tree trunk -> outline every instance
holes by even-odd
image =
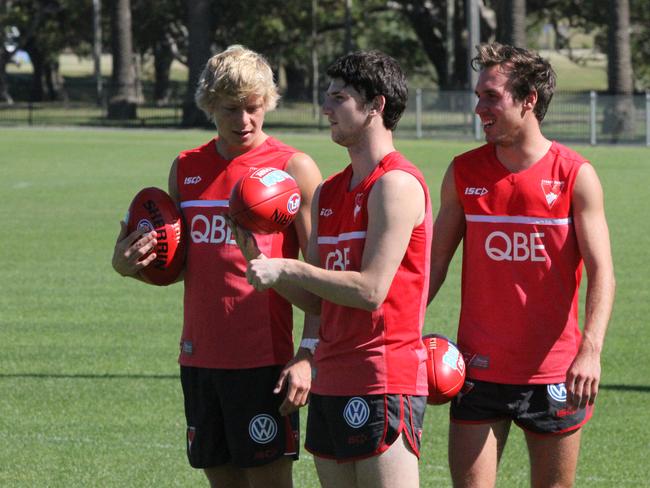
[[[6,69],[7,64],[11,61],[15,47],[11,50],[7,49],[6,44],[6,34],[0,31],[0,103],[13,104],[13,99],[10,94],[9,91],[8,81]]]
[[[462,0],[448,0],[455,2],[453,23],[454,53],[454,68],[452,72],[452,78],[447,88],[456,90],[467,89],[468,85],[468,70],[467,68],[470,57],[475,53],[468,53],[466,40],[467,30],[466,28],[467,24],[465,12],[465,2]]]
[[[164,105],[169,103],[171,94],[170,74],[172,62],[174,58],[171,46],[167,39],[160,39],[154,46],[154,71],[155,75],[154,88],[154,101],[156,105]]]
[[[47,91],[47,99],[55,101],[68,101],[68,96],[64,84],[64,79],[60,72],[60,66],[58,61],[51,61],[44,64],[44,80]]]
[[[13,104],[13,99],[9,93],[7,76],[6,71],[6,65],[8,61],[8,55],[4,49],[0,54],[0,103]]]
[[[498,42],[524,48],[527,44],[526,39],[526,4],[525,0],[501,0],[497,5],[497,13],[498,17],[497,22],[496,39]]]
[[[447,53],[444,36],[447,29],[447,13],[446,4],[439,2],[430,2],[423,0],[400,0],[403,14],[405,15],[417,36],[423,49],[436,71],[440,88],[448,88],[454,84],[454,80],[450,79],[447,62]]]
[[[633,101],[633,72],[631,60],[630,37],[629,0],[609,0],[608,51],[608,82],[609,92],[613,99],[611,103],[605,108],[605,117],[603,125],[603,132],[611,134],[611,142],[618,142],[621,136],[633,133],[635,122],[635,111]]]
[[[352,21],[352,12],[351,14],[352,6],[352,0],[345,0],[345,18],[344,23],[345,27],[344,44],[344,53],[349,53],[353,51]]]
[[[290,62],[284,65],[284,68],[286,80],[286,87],[285,98],[290,99],[310,100],[310,95],[309,87],[310,73],[305,67],[295,65]]]
[[[211,53],[210,47],[213,35],[212,30],[214,26],[211,11],[211,2],[207,0],[191,0],[187,2],[188,12],[187,26],[188,30],[188,66],[189,70],[187,88],[183,107],[182,126],[203,126],[208,124],[208,120],[204,114],[195,104],[194,96],[200,75]]]
[[[108,106],[108,118],[122,120],[136,118],[136,98],[135,75],[133,60],[132,22],[130,0],[113,0],[111,20],[113,65],[112,86],[112,92]]]
[[[44,98],[44,88],[43,84],[44,76],[44,57],[40,49],[34,43],[32,38],[25,46],[25,50],[28,54],[30,58],[32,66],[32,74],[29,99],[33,102],[41,102]]]

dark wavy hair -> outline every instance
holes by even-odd
[[[383,125],[390,130],[394,130],[406,107],[408,92],[406,77],[397,61],[393,58],[379,51],[372,50],[368,51],[358,51],[343,56],[334,61],[327,69],[327,75],[331,78],[342,79],[346,84],[351,86],[362,95],[367,103],[371,102],[376,96],[383,95],[386,101],[383,113]]]
[[[556,84],[556,75],[549,62],[536,53],[525,49],[498,43],[477,45],[477,55],[472,60],[472,68],[477,71],[500,64],[509,78],[509,88],[515,100],[522,101],[533,91],[537,91],[537,102],[534,108],[534,113],[539,122],[543,120],[553,95]]]

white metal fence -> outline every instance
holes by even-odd
[[[593,92],[557,92],[554,96],[542,125],[543,132],[547,137],[563,142],[590,144],[629,144],[650,146],[650,93],[619,97]],[[182,116],[181,101],[177,99],[162,107],[151,103],[138,105],[136,118],[128,120],[108,120],[105,107],[79,101],[57,102],[0,104],[0,125],[75,125],[147,127],[173,127],[181,125]],[[440,139],[482,139],[483,135],[478,118],[474,115],[475,95],[468,92],[412,89],[407,108],[397,128],[397,137]],[[309,102],[281,99],[278,109],[266,115],[266,127],[300,131],[328,130],[326,120]]]
[[[542,130],[547,137],[561,141],[591,144],[640,144],[650,146],[650,92],[641,95],[619,96],[600,94],[593,92],[558,92],[554,96],[542,125]],[[398,127],[398,134],[419,138],[473,138],[479,140],[483,138],[482,132],[478,118],[474,114],[476,99],[474,95],[466,92],[444,92],[416,89],[412,95],[406,112]]]

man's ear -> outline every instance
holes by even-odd
[[[524,98],[523,105],[524,112],[525,111],[529,111],[533,112],[536,104],[537,102],[538,95],[536,90],[531,90],[528,95]]]
[[[383,113],[385,107],[386,101],[385,97],[382,95],[379,95],[375,96],[370,105],[370,112],[378,114]]]

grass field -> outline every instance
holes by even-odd
[[[119,221],[135,192],[145,186],[165,186],[170,162],[180,150],[204,142],[211,134],[199,131],[173,131],[3,128],[0,132],[0,214],[3,226],[0,250],[0,487],[141,487],[206,486],[202,474],[187,467],[184,450],[184,420],[176,359],[180,332],[182,287],[154,288],[118,276],[109,265]],[[648,251],[650,247],[649,148],[577,147],[593,160],[604,186],[618,280],[618,296],[604,352],[602,386],[594,419],[585,427],[577,487],[648,486],[650,371],[648,356],[650,304]],[[450,487],[446,458],[447,407],[427,408],[421,471],[422,487]],[[442,174],[452,156],[471,147],[471,143],[420,141],[398,141],[398,148],[422,168],[436,200]],[[453,335],[459,306],[459,261],[455,260],[444,288],[428,312],[426,329]],[[328,176],[345,162],[345,152],[323,136],[276,134],[313,156]],[[527,462],[522,435],[514,428],[501,465],[498,487],[527,486]],[[304,452],[295,467],[296,487],[316,487],[317,481],[311,457]]]

